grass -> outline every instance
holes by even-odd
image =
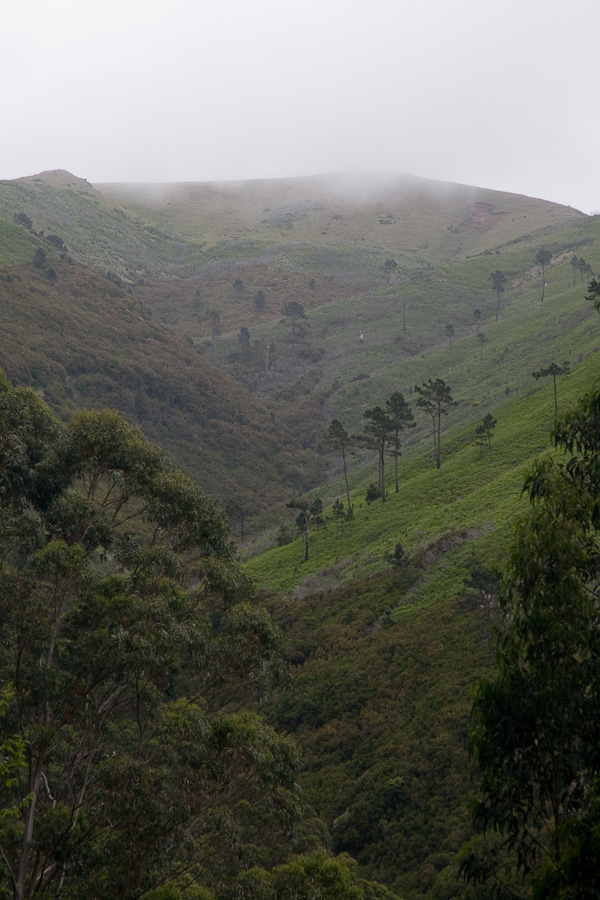
[[[458,533],[468,534],[484,547],[498,544],[498,536],[504,539],[520,505],[519,497],[525,471],[531,459],[548,447],[548,437],[553,415],[552,381],[536,382],[529,376],[521,395],[505,397],[492,409],[498,423],[491,451],[486,448],[482,456],[474,441],[474,423],[483,417],[482,407],[473,407],[468,399],[448,416],[456,421],[453,428],[447,427],[443,436],[441,470],[435,469],[430,453],[419,441],[406,454],[401,466],[401,488],[399,494],[389,493],[385,505],[378,500],[369,507],[358,492],[353,496],[354,520],[350,523],[330,524],[325,531],[312,533],[309,562],[303,563],[300,542],[272,549],[246,562],[247,571],[258,583],[274,591],[291,592],[300,585],[313,589],[351,580],[379,570],[385,565],[384,556],[399,539],[411,556],[422,551],[444,537]],[[598,375],[597,357],[593,354],[574,368],[573,373],[559,385],[561,407],[575,400]],[[422,586],[410,602],[417,606],[436,590]],[[340,480],[326,488],[327,497],[345,496]],[[390,465],[388,469],[388,489],[392,489]]]

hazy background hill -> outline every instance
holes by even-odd
[[[188,472],[225,504],[237,498],[256,512],[298,490],[308,487],[315,476],[314,460],[299,450],[297,442],[281,427],[273,423],[264,407],[229,376],[201,357],[183,339],[149,314],[137,299],[95,271],[61,258],[53,260],[53,279],[40,269],[21,265],[0,270],[0,320],[3,334],[0,364],[13,382],[35,388],[57,414],[66,419],[79,407],[108,407],[117,409],[165,449],[176,464]]]

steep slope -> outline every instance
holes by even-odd
[[[0,275],[0,321],[3,335],[0,364],[12,381],[35,387],[54,410],[65,418],[78,407],[111,407],[119,410],[169,453],[175,463],[197,479],[201,485],[224,501],[242,499],[253,513],[308,485],[312,463],[283,429],[273,424],[260,402],[250,397],[234,380],[197,355],[187,343],[149,315],[136,299],[93,271],[69,262],[66,258],[53,259],[53,279],[43,270],[25,266],[4,268]]]

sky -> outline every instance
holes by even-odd
[[[572,206],[587,213],[600,212],[600,119],[597,108],[600,82],[597,53],[600,0],[312,0],[7,0],[0,25],[0,180],[63,168],[92,183],[206,181],[288,177],[340,171],[403,173],[529,195]]]

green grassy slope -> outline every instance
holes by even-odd
[[[159,231],[154,225],[132,214],[115,200],[106,197],[86,181],[62,170],[58,170],[12,181],[0,181],[0,217],[11,221],[15,214],[24,213],[30,217],[36,234],[55,234],[63,239],[68,251],[79,260],[133,280],[140,273],[156,272],[169,273],[177,269],[181,250],[178,236]]]
[[[549,431],[554,414],[552,384],[531,381],[532,393],[510,396],[493,410],[499,421],[491,450],[475,447],[472,428],[447,429],[442,468],[436,472],[429,454],[414,448],[403,466],[400,492],[369,506],[356,495],[354,519],[314,534],[307,564],[299,541],[249,560],[246,570],[272,589],[270,606],[283,629],[294,676],[292,690],[273,709],[274,720],[293,735],[303,751],[302,782],[307,798],[328,829],[333,849],[355,855],[366,876],[386,884],[407,900],[434,898],[440,872],[450,896],[462,896],[451,863],[471,832],[468,798],[477,783],[467,755],[471,682],[490,664],[491,626],[477,598],[463,586],[475,559],[502,568],[513,524],[527,505],[520,492],[530,459],[549,450]],[[577,347],[597,347],[558,386],[561,407],[575,401],[600,375],[598,356],[600,335],[597,317],[586,321]],[[412,559],[408,568],[395,575],[383,557],[400,540]],[[461,406],[451,414],[457,418],[467,407]]]
[[[552,380],[533,380],[531,372],[554,360],[570,359],[573,373],[557,382],[560,409],[573,402],[599,378],[600,323],[569,263],[573,252],[583,253],[597,271],[600,262],[597,221],[553,235],[555,260],[549,274],[544,305],[540,303],[539,275],[531,264],[537,243],[513,248],[511,290],[496,324],[493,298],[488,288],[483,354],[468,322],[451,350],[444,338],[435,339],[430,309],[420,308],[412,326],[420,329],[421,351],[396,360],[385,342],[385,326],[380,324],[379,345],[364,347],[359,361],[348,359],[348,377],[340,387],[347,421],[360,428],[360,410],[384,401],[394,389],[401,388],[414,400],[411,388],[429,377],[445,377],[459,403],[444,420],[441,470],[434,469],[428,421],[408,434],[401,466],[400,492],[369,506],[363,498],[367,482],[376,480],[375,461],[366,470],[351,462],[355,519],[313,533],[307,563],[300,540],[263,552],[266,538],[247,550],[246,570],[271,592],[273,609],[283,628],[295,676],[292,690],[273,710],[277,722],[296,736],[304,755],[303,784],[308,798],[328,828],[334,849],[354,854],[368,876],[384,882],[408,900],[434,897],[440,872],[449,891],[453,876],[447,868],[471,831],[467,799],[475,784],[467,753],[471,682],[489,663],[490,623],[463,584],[475,559],[501,567],[514,522],[527,503],[521,494],[524,475],[533,458],[549,450],[549,434],[554,415]],[[465,315],[499,257],[453,262],[438,276],[465,292]],[[499,420],[491,450],[475,445],[475,426],[489,410]],[[384,557],[400,540],[413,562],[403,574],[393,575]],[[346,493],[337,464],[337,477],[310,496],[321,495],[327,504]],[[431,302],[440,323],[445,309],[438,293],[432,291]],[[370,371],[370,377],[354,381],[356,371]],[[393,491],[391,460],[388,466],[388,488]]]
[[[471,252],[477,252],[534,230],[562,224],[581,215],[572,209],[517,195],[510,195],[462,185],[454,185],[403,175],[378,176],[357,173],[245,182],[159,185],[97,185],[105,196],[115,198],[139,214],[156,220],[163,227],[196,241],[200,235],[207,248],[225,246],[227,242],[240,242],[239,250],[255,245],[254,254],[267,245],[279,246],[282,261],[286,252],[297,253],[299,248],[368,244],[386,251],[417,253],[428,250],[443,258]],[[235,257],[235,246],[231,246],[228,256]]]
[[[218,363],[226,367],[250,389],[266,399],[272,409],[309,446],[324,451],[322,437],[327,421],[336,416],[353,429],[360,429],[362,411],[396,388],[406,392],[431,375],[461,379],[470,364],[477,377],[469,390],[473,400],[498,402],[504,390],[519,390],[522,369],[532,362],[534,369],[552,348],[548,343],[551,333],[560,345],[579,317],[587,315],[578,302],[586,287],[578,282],[573,288],[572,255],[584,256],[597,269],[600,264],[600,218],[578,220],[559,229],[534,233],[491,254],[425,264],[420,268],[397,274],[388,286],[381,270],[378,285],[314,307],[306,305],[307,317],[304,333],[295,340],[277,316],[264,323],[259,316],[239,322],[249,328],[253,357],[243,363],[237,354],[238,332],[233,329],[210,342],[206,338],[206,326],[186,322],[186,333]],[[534,262],[537,251],[545,246],[554,256],[547,276],[546,303],[540,308],[541,275]],[[490,275],[499,267],[507,276],[506,292],[502,294],[499,322],[495,322],[496,302]],[[481,366],[473,315],[475,308],[483,312],[481,327],[487,339]],[[269,343],[275,346],[269,378],[264,373],[264,346]],[[451,323],[458,341],[451,352],[445,329]],[[552,314],[553,329],[537,328],[538,323]],[[520,359],[530,345],[541,358]],[[487,383],[481,388],[478,376],[483,370]],[[490,393],[494,379],[496,383],[494,396]],[[567,343],[563,353],[572,354]],[[313,400],[306,404],[307,391]]]

